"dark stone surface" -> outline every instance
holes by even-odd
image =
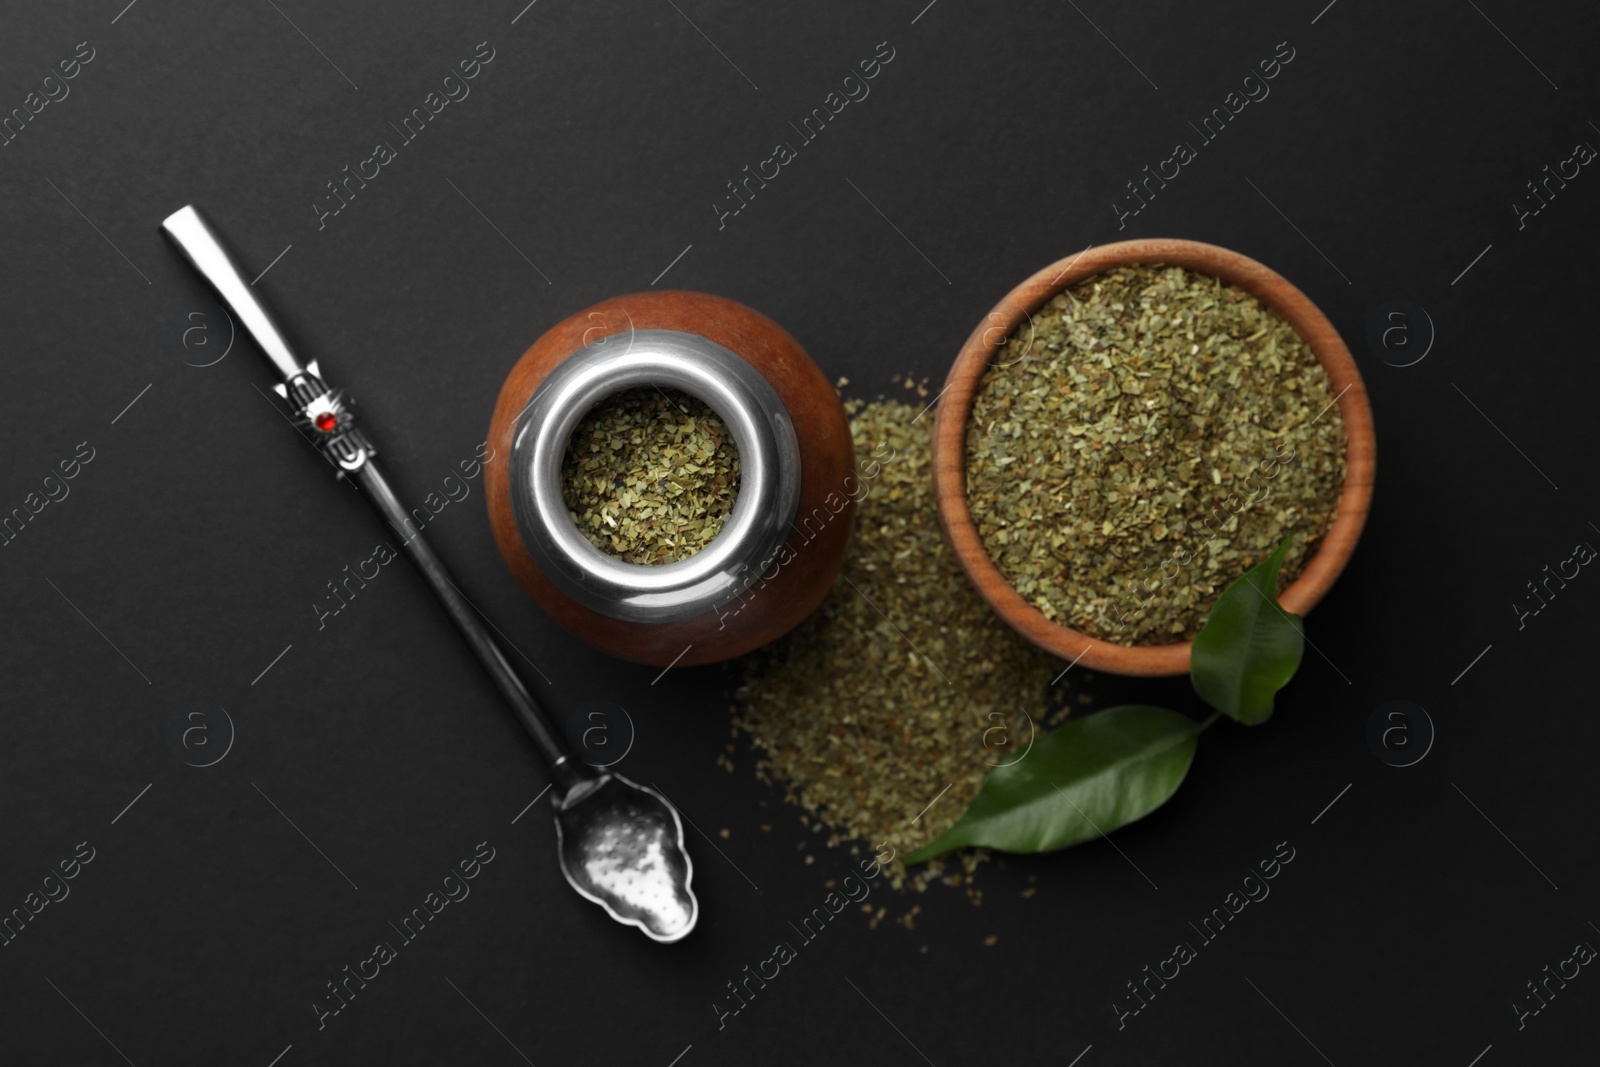
[[[0,548],[4,910],[57,893],[0,951],[5,1063],[668,1063],[1461,1064],[1577,1062],[1592,1053],[1599,980],[1584,969],[1520,1027],[1513,1002],[1597,931],[1593,700],[1585,696],[1600,584],[1586,569],[1519,626],[1516,597],[1599,533],[1592,457],[1594,268],[1579,243],[1600,221],[1600,180],[1587,165],[1521,226],[1513,203],[1580,140],[1598,146],[1592,6],[1236,0],[1212,5],[730,3],[364,3],[34,0],[5,6],[0,108],[57,95],[1,147],[6,385],[0,392],[0,511],[61,491]],[[720,770],[734,671],[629,668],[586,650],[537,613],[509,579],[490,536],[478,482],[427,529],[472,596],[549,681],[538,689],[559,710],[603,699],[627,708],[635,738],[619,770],[662,787],[691,819],[702,929],[670,948],[610,923],[559,879],[549,818],[524,809],[544,785],[531,751],[408,564],[395,561],[320,629],[315,604],[386,532],[271,408],[268,368],[228,323],[158,232],[160,219],[190,200],[211,212],[307,354],[356,396],[406,498],[421,500],[478,449],[500,381],[523,349],[555,320],[608,296],[660,283],[732,296],[776,318],[857,396],[892,391],[906,370],[938,382],[966,334],[1019,278],[1086,245],[1133,235],[1195,237],[1255,256],[1298,284],[1339,326],[1368,379],[1381,446],[1375,507],[1352,566],[1307,623],[1315,647],[1269,725],[1213,727],[1175,801],[1107,843],[982,868],[983,907],[941,886],[914,901],[874,888],[892,918],[921,903],[914,931],[845,911],[721,1030],[710,1004],[821,901],[851,859],[806,831],[740,751]],[[1425,707],[1436,737],[1422,762],[1395,768],[1368,749],[1368,718],[1391,699]],[[1437,336],[1425,360],[1401,368],[1368,349],[1369,315],[1400,300],[1425,308]],[[1213,944],[1191,929],[1283,841],[1295,857]],[[894,57],[812,143],[791,129],[883,41]],[[1211,144],[1191,130],[1285,40],[1295,56]],[[392,129],[485,40],[494,58],[410,143]],[[483,843],[494,858],[412,943],[392,929]],[[1183,139],[1197,156],[1119,231],[1115,198]],[[1197,956],[1121,1029],[1113,1002],[1182,940]],[[313,1003],[384,940],[397,956],[320,1030]],[[797,156],[719,229],[718,197],[783,139]],[[318,197],[383,140],[396,157],[319,230]],[[1200,712],[1184,681],[1088,683],[1099,703],[1135,698]],[[43,80],[85,40],[94,57],[66,84]],[[43,880],[83,842],[92,859],[68,882]],[[44,477],[91,449],[70,483]]]

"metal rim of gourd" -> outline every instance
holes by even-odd
[[[700,335],[668,330],[635,330],[598,339],[573,353],[545,378],[514,423],[509,467],[513,513],[522,541],[548,579],[573,600],[608,617],[640,622],[678,622],[716,609],[746,592],[784,543],[797,508],[800,488],[799,444],[789,413],[770,383],[753,366],[730,350]],[[725,422],[739,451],[740,472],[733,507],[722,529],[694,555],[670,564],[646,565],[626,563],[591,544],[572,520],[561,491],[561,467],[572,432],[595,405],[628,388],[651,387],[677,390],[702,401]]]

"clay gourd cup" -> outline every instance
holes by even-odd
[[[853,444],[844,410],[833,386],[794,338],[771,319],[737,302],[701,292],[654,291],[617,297],[574,314],[546,331],[525,353],[504,382],[489,430],[493,461],[485,465],[485,490],[493,533],[510,571],[528,594],[571,633],[618,658],[663,667],[713,663],[748,652],[783,635],[819,605],[841,568],[856,509]],[[577,420],[612,393],[650,386],[679,389],[702,400],[723,419],[741,451],[741,480],[727,524],[700,552],[679,563],[654,567],[626,565],[584,541],[561,499],[559,460]]]
[[[933,442],[933,479],[940,521],[948,541],[976,589],[1004,621],[1037,646],[1084,667],[1133,676],[1179,675],[1189,671],[1191,642],[1128,646],[1091,636],[1051,620],[1021,596],[990,559],[969,509],[965,483],[967,429],[977,387],[999,348],[1021,323],[1062,290],[1109,269],[1135,265],[1172,265],[1217,278],[1248,293],[1281,315],[1307,344],[1329,378],[1347,438],[1345,478],[1334,521],[1301,572],[1279,598],[1284,610],[1302,615],[1320,600],[1346,565],[1358,539],[1370,506],[1375,468],[1375,438],[1367,394],[1354,361],[1332,324],[1301,291],[1269,268],[1243,255],[1209,244],[1177,239],[1138,239],[1095,247],[1041,270],[1008,293],[967,339],[949,372],[939,403]]]

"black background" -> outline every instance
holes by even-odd
[[[1597,930],[1591,653],[1600,591],[1586,571],[1519,630],[1512,600],[1582,539],[1593,542],[1594,270],[1582,243],[1600,218],[1600,179],[1588,167],[1520,230],[1512,200],[1596,130],[1594,7],[1458,0],[1079,4],[639,2],[348,3],[7,3],[0,45],[0,111],[16,106],[84,39],[96,56],[0,155],[5,210],[0,510],[10,512],[83,440],[95,458],[0,554],[5,633],[0,908],[13,909],[82,840],[97,856],[0,956],[5,1063],[604,1063],[1026,1063],[1545,1064],[1592,1058],[1600,980],[1587,969],[1520,1030],[1511,1001]],[[718,768],[735,670],[617,666],[563,634],[513,586],[490,538],[478,482],[427,531],[474,598],[543,673],[553,707],[609,698],[630,710],[638,738],[620,770],[660,785],[726,854],[691,832],[703,922],[688,942],[665,948],[612,923],[564,886],[542,809],[511,825],[544,784],[532,753],[415,575],[396,563],[319,632],[312,602],[384,536],[375,518],[268,406],[269,371],[243,337],[225,358],[227,322],[157,231],[161,218],[191,200],[211,213],[303,349],[357,396],[407,500],[420,500],[483,441],[498,385],[524,347],[558,319],[609,296],[661,284],[736,297],[779,320],[856,396],[893,391],[905,371],[939,381],[968,331],[1023,276],[1089,245],[1135,235],[1205,239],[1268,262],[1318,302],[1351,344],[1372,396],[1381,455],[1372,517],[1348,571],[1308,622],[1315,647],[1268,725],[1213,727],[1178,798],[1114,841],[982,868],[983,907],[940,885],[915,901],[873,891],[893,916],[921,903],[914,931],[847,912],[720,1032],[709,1003],[820,900],[851,859],[806,831],[739,750],[732,775]],[[1120,1032],[1110,1003],[1282,840],[1296,856],[1257,903]],[[497,852],[470,890],[320,1032],[311,1002],[483,840]],[[1121,231],[1110,202],[1285,40],[1296,51],[1270,88]],[[466,99],[450,106],[323,230],[310,205],[483,40],[496,51]],[[713,201],[884,40],[896,58],[769,188],[719,232]],[[1368,315],[1397,298],[1426,307],[1439,336],[1426,360],[1396,369],[1366,348]],[[1368,716],[1390,698],[1428,708],[1438,740],[1415,767],[1387,767],[1366,744]],[[208,769],[172,741],[194,703],[225,708],[237,732],[227,757]],[[1098,702],[1134,697],[1199,711],[1184,681],[1090,683]]]

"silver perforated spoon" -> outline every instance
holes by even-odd
[[[612,772],[599,772],[573,760],[511,664],[419,530],[407,533],[409,516],[376,463],[375,450],[357,424],[345,393],[324,384],[316,359],[303,364],[206,219],[191,204],[163,220],[164,231],[247,330],[282,379],[274,389],[293,406],[299,426],[342,477],[348,476],[400,537],[405,550],[501,692],[550,768],[561,869],[577,893],[601,905],[616,921],[635,926],[657,941],[674,942],[688,935],[697,921],[698,903],[690,887],[694,867],[685,849],[680,814],[662,795]]]

